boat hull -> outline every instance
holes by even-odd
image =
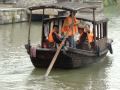
[[[96,53],[83,51],[78,50],[80,51],[73,50],[70,50],[66,51],[60,51],[60,54],[58,56],[56,61],[54,65],[54,68],[64,68],[68,69],[75,68],[83,67],[96,62],[101,60],[102,58],[106,56],[108,50],[105,51],[98,56]],[[32,64],[37,68],[47,68],[49,65],[56,51],[57,50],[51,50],[37,49],[36,52],[36,57],[30,56]]]

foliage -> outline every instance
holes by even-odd
[[[107,6],[117,4],[117,0],[103,0],[104,5]]]

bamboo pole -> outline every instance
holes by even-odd
[[[29,23],[29,27],[28,36],[28,44],[30,47],[30,37],[31,31],[30,33],[31,29],[31,23],[32,11],[30,11]]]
[[[66,40],[67,37],[68,39],[68,35],[67,32],[65,37],[58,48],[49,66],[45,74],[45,78],[48,76],[57,58],[60,52],[60,51]],[[72,16],[72,24],[70,25],[71,29],[72,31],[73,29],[73,23],[74,25],[73,19],[73,15]],[[73,14],[73,12],[71,13]]]
[[[66,38],[64,38],[64,39],[61,43],[57,50],[57,51],[54,56],[47,70],[45,74],[45,78],[48,76],[56,60],[58,56],[60,51],[66,40]]]

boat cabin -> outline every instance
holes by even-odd
[[[108,19],[106,18],[102,19],[98,21],[95,21],[95,22],[92,20],[84,18],[82,18],[80,16],[76,17],[77,19],[77,21],[78,19],[80,23],[84,25],[82,26],[81,27],[85,29],[85,25],[89,25],[90,26],[89,30],[90,28],[90,31],[94,33],[93,35],[94,37],[93,43],[94,41],[94,47],[95,45],[98,46],[101,50],[104,49],[105,49],[107,44],[106,45],[107,39],[107,25]],[[61,30],[64,22],[64,19],[67,17],[53,17],[55,18],[50,18],[44,19],[43,24],[42,40],[42,44],[41,44],[44,49],[43,43],[48,39],[49,34],[53,27],[53,25],[58,25],[59,31],[60,35],[61,34]],[[87,42],[87,37],[86,39],[86,44],[90,42]],[[88,50],[90,50],[89,48]],[[92,48],[91,50],[93,50]]]
[[[89,46],[89,42],[87,42],[87,37],[86,39],[86,43],[82,46],[87,47],[82,49],[94,50],[99,48],[99,50],[104,50],[106,48],[107,44],[106,45],[107,39],[107,25],[108,19],[103,16],[101,17],[96,16],[95,11],[97,7],[95,6],[85,5],[78,3],[65,2],[65,3],[56,4],[50,5],[43,5],[42,7],[42,5],[38,7],[30,7],[29,9],[31,12],[35,10],[42,9],[43,11],[42,25],[43,29],[42,31],[42,35],[41,39],[42,37],[41,46],[43,48],[50,48],[48,44],[49,44],[48,39],[47,41],[50,31],[51,33],[51,31],[53,27],[53,25],[58,25],[59,30],[59,34],[61,34],[61,30],[63,26],[64,20],[67,16],[61,16],[57,15],[52,18],[44,18],[44,14],[46,9],[54,9],[58,10],[58,12],[61,10],[63,10],[67,12],[68,10],[68,13],[72,11],[73,12],[77,12],[77,16],[74,16],[78,19],[76,20],[79,20],[80,24],[84,24],[83,25],[82,27],[88,25],[89,25],[91,30],[89,30],[93,33],[94,41],[93,39],[92,49],[88,49],[87,46]],[[81,18],[81,13],[79,13],[80,10],[84,10],[82,9],[90,9],[92,12],[90,16],[89,15],[85,15],[83,18],[83,14]],[[43,44],[47,43],[46,44],[46,45]],[[76,48],[75,46],[74,48]]]

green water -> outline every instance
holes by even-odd
[[[35,69],[32,64],[29,57],[26,52],[24,48],[24,44],[26,44],[27,40],[28,27],[28,23],[19,23],[12,25],[11,24],[5,25],[0,25],[0,90],[120,90],[120,48],[119,50],[120,44],[120,27],[119,29],[120,21],[120,11],[118,7],[112,6],[113,7],[109,7],[105,8],[105,12],[106,16],[110,19],[109,24],[109,34],[109,38],[113,38],[114,42],[113,43],[113,49],[114,53],[112,56],[109,52],[107,55],[102,61],[95,64],[93,64],[84,68],[70,70],[54,69],[51,72],[49,77],[45,80],[43,80],[43,77],[46,71],[46,69]],[[40,39],[39,35],[41,31],[41,27],[39,23],[32,23],[32,36],[31,34],[32,39],[32,43],[39,43]]]

